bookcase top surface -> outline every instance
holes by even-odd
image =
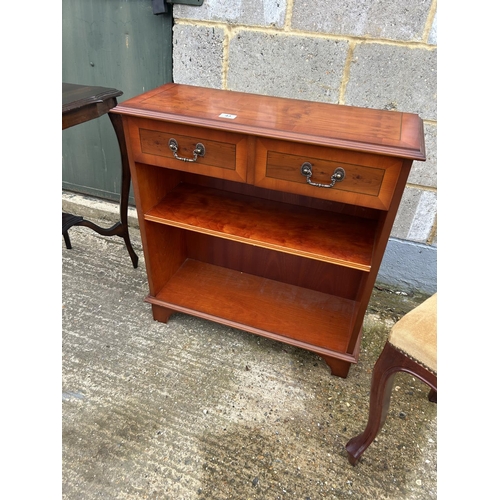
[[[126,115],[187,124],[253,135],[314,144],[411,159],[425,161],[425,147],[422,119],[415,114],[269,96],[170,83],[144,93],[119,104],[111,112]]]

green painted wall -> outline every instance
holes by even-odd
[[[167,14],[153,15],[151,0],[62,0],[62,82],[117,88],[124,93],[118,98],[119,102],[161,85],[172,81],[172,18],[170,5]],[[121,162],[117,141],[109,118],[105,116],[62,131],[62,173],[63,189],[113,200],[119,200],[121,176]]]

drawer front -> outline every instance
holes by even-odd
[[[331,148],[266,139],[258,139],[256,145],[255,185],[282,191],[385,210],[389,208],[392,197],[401,169],[402,161],[398,159]]]
[[[244,135],[167,122],[153,120],[131,119],[129,125],[129,134],[132,144],[133,157],[135,161],[218,178],[242,182],[246,181],[248,146],[248,140]]]

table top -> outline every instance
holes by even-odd
[[[97,86],[89,86],[66,83],[62,83],[62,110],[63,114],[82,107],[92,104],[105,101],[107,99],[123,95],[122,91],[112,88],[108,88]]]
[[[123,95],[122,91],[116,89],[97,86],[91,86],[66,83],[62,83],[62,107],[63,129],[68,128],[75,125],[98,117],[105,114],[117,104],[116,97]]]

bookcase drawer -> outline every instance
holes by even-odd
[[[134,160],[167,168],[205,175],[233,181],[245,182],[247,173],[247,156],[248,142],[246,136],[229,132],[154,120],[131,120],[129,134],[136,145],[133,149],[134,153]]]
[[[259,139],[256,146],[255,185],[262,187],[336,201],[380,209],[388,209],[391,201],[402,163],[399,159],[369,154],[283,141],[264,139]]]

